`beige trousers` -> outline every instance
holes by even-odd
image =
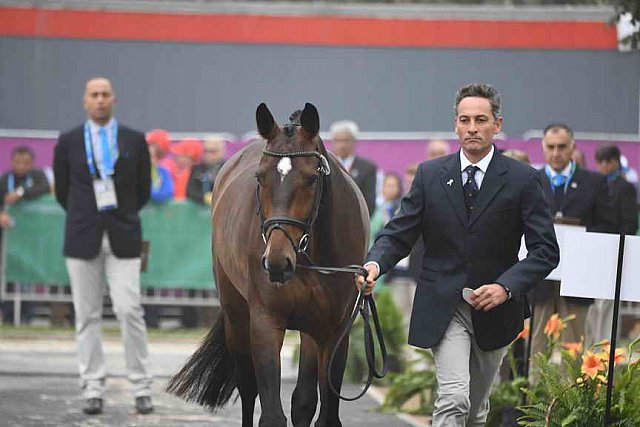
[[[484,351],[479,348],[475,339],[471,316],[472,307],[462,300],[458,307],[441,341],[432,349],[435,360],[438,389],[432,423],[432,427],[447,427],[484,426],[489,412],[489,397],[491,388],[508,347],[490,351]]]
[[[78,351],[80,380],[84,398],[103,397],[106,372],[105,360],[103,352],[101,326],[103,302],[103,285],[105,276],[108,284],[109,292],[115,313],[120,325],[124,346],[127,375],[133,386],[134,397],[151,395],[151,376],[147,368],[148,362],[147,333],[140,293],[140,258],[126,259],[118,258],[112,252],[105,232],[100,253],[95,259],[89,260],[66,258],[66,263],[71,285],[76,322],[76,335]]]

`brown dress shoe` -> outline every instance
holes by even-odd
[[[150,396],[140,396],[135,398],[135,405],[136,411],[140,414],[147,414],[152,413],[154,409],[151,398]]]

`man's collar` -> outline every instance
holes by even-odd
[[[98,129],[101,127],[110,128],[113,124],[114,121],[114,117],[111,117],[109,121],[106,125],[102,126],[98,124],[91,119],[88,119],[88,121],[92,129]]]
[[[563,169],[562,171],[558,172],[553,169],[550,165],[546,165],[548,170],[550,173],[551,177],[555,177],[556,175],[560,174],[566,177],[570,175],[572,167],[573,161],[570,161]]]
[[[491,161],[495,151],[495,148],[492,143],[491,149],[488,154],[475,164],[469,161],[461,148],[460,153],[461,171],[463,171],[470,165],[474,165],[478,167],[483,173],[486,173],[488,167]]]

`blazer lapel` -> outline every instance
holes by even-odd
[[[504,175],[507,171],[507,169],[500,154],[496,150],[483,179],[482,184],[475,202],[475,208],[470,217],[469,222],[470,226],[474,224],[482,214],[506,182],[506,178]]]
[[[118,158],[117,156],[116,162],[114,166],[114,172],[117,170],[121,159],[126,156],[125,150],[124,146],[125,144],[123,140],[122,133],[120,127],[118,127],[117,138]]]
[[[555,204],[554,200],[554,196],[551,187],[551,183],[543,167],[539,172],[541,176],[541,181],[545,198],[552,211],[553,211]]]
[[[567,186],[566,192],[563,198],[562,203],[562,209],[559,210],[562,212],[564,212],[565,207],[572,204],[573,200],[577,197],[581,188],[581,171],[577,168]]]
[[[468,222],[462,187],[460,165],[460,159],[459,155],[452,155],[451,159],[442,169],[440,173],[440,180],[448,200],[461,222],[466,226]]]

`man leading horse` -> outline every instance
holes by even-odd
[[[493,144],[494,135],[501,131],[502,121],[499,92],[487,84],[471,84],[460,89],[456,95],[454,109],[454,126],[461,148],[459,152],[420,164],[410,191],[402,201],[400,211],[382,230],[367,257],[367,291],[371,292],[379,275],[387,272],[400,260],[409,254],[416,240],[422,236],[425,250],[414,302],[409,334],[409,343],[418,347],[431,348],[434,355],[438,388],[432,426],[437,427],[464,426],[484,426],[488,415],[490,390],[508,346],[523,328],[523,319],[530,314],[526,292],[548,275],[559,262],[559,253],[550,212],[545,200],[537,171],[498,152]],[[517,261],[523,233],[528,251],[527,258]],[[361,287],[366,279],[359,277],[357,284]],[[468,302],[462,297],[468,293]]]

